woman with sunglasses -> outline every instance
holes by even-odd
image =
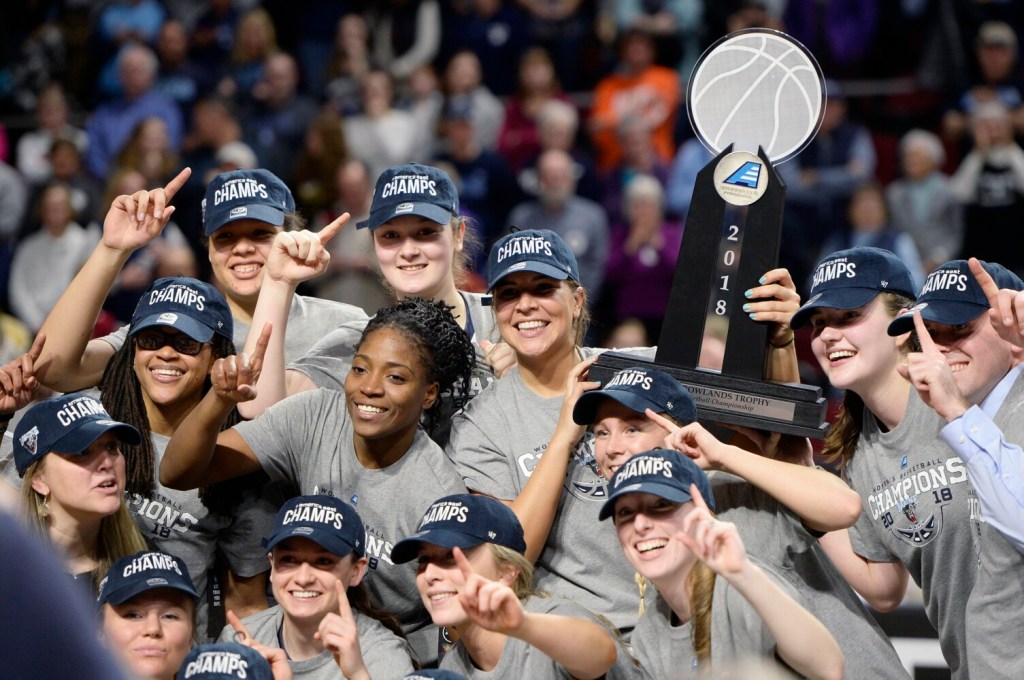
[[[366,556],[371,574],[367,584],[380,606],[398,618],[420,662],[437,658],[437,632],[416,596],[414,569],[394,565],[389,552],[400,537],[413,533],[423,507],[439,496],[466,490],[456,470],[420,426],[421,418],[428,428],[439,415],[439,394],[467,394],[475,354],[470,340],[443,302],[413,298],[380,309],[366,326],[346,378],[344,391],[314,390],[280,401],[258,418],[220,431],[237,402],[252,398],[263,361],[262,349],[251,356],[230,357],[217,364],[213,376],[215,387],[175,431],[161,465],[161,481],[176,488],[196,488],[264,469],[273,480],[294,483],[302,494],[328,494],[348,500],[357,508],[367,530]]]

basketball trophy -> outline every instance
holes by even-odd
[[[717,156],[697,174],[670,296],[653,366],[670,374],[686,386],[695,400],[699,419],[821,439],[827,430],[825,400],[816,386],[772,383],[765,380],[769,328],[753,321],[742,310],[745,290],[757,286],[760,276],[778,265],[785,187],[772,164],[787,161],[806,147],[818,129],[824,112],[824,77],[815,59],[804,46],[781,32],[763,29],[749,29],[730,34],[712,45],[700,58],[691,75],[687,91],[687,110],[698,140]],[[713,324],[726,327],[724,357],[720,370],[698,366],[707,321],[717,317]],[[646,362],[631,355],[608,351],[590,368],[590,380],[607,381],[615,371]]]

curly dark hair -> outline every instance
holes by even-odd
[[[407,298],[395,304],[380,309],[368,323],[360,339],[360,347],[372,333],[383,328],[393,328],[400,331],[415,345],[419,360],[427,371],[427,382],[438,382],[439,394],[451,394],[456,409],[464,404],[470,391],[472,371],[475,365],[475,350],[469,338],[452,314],[452,307],[443,302],[416,298]],[[437,399],[424,413],[424,428],[431,432],[437,424],[441,400]]]

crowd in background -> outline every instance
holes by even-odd
[[[1004,247],[1024,213],[1024,91],[1017,52],[1022,20],[1010,2],[848,0],[823,3],[810,0],[654,0],[387,0],[378,2],[215,0],[116,0],[100,3],[64,0],[5,9],[0,98],[0,297],[6,311],[4,339],[22,352],[99,237],[98,222],[114,196],[164,184],[186,165],[194,175],[178,197],[174,226],[130,261],[105,305],[101,331],[128,320],[140,292],[161,275],[210,276],[201,239],[201,198],[209,177],[229,169],[263,167],[282,177],[293,191],[300,212],[316,229],[348,210],[357,221],[366,215],[376,176],[390,165],[411,161],[436,164],[452,176],[480,245],[466,289],[478,289],[487,249],[512,226],[554,229],[577,256],[594,308],[593,343],[656,344],[696,172],[712,157],[693,136],[684,104],[687,77],[701,51],[728,32],[757,25],[786,30],[815,54],[828,81],[828,103],[820,131],[808,149],[778,169],[788,185],[781,263],[802,283],[822,252],[872,244],[898,252],[920,282],[932,267],[965,252],[1022,271],[1024,259]],[[361,306],[370,313],[389,299],[375,268],[369,234],[349,229],[332,244],[331,270],[307,292]]]

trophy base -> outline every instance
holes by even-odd
[[[611,351],[602,354],[589,370],[588,379],[606,382],[620,369],[646,365],[671,375],[689,390],[695,402],[699,420],[750,427],[756,429],[819,439],[824,437],[829,428],[826,418],[827,405],[820,388],[807,385],[774,383],[726,375],[712,370],[671,366],[633,355]]]

